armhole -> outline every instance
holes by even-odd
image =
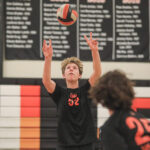
[[[89,82],[89,80],[86,80],[84,84],[81,88],[82,92],[83,90],[84,92],[87,96],[88,104],[90,106],[92,101],[90,97],[89,99],[89,91],[91,86]]]
[[[86,80],[84,84],[81,88],[84,88],[85,90],[89,90],[91,86],[89,82],[89,80]]]
[[[49,94],[52,98],[56,104],[58,104],[60,96],[61,96],[61,88],[56,82],[56,85],[53,93],[49,93]]]

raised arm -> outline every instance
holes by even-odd
[[[101,76],[102,70],[101,65],[101,61],[98,49],[98,41],[94,39],[92,39],[92,32],[90,32],[90,38],[88,39],[86,35],[84,37],[91,50],[93,62],[93,71],[89,79],[89,82],[91,86],[93,86],[96,80]]]
[[[53,52],[52,43],[50,39],[49,41],[49,45],[46,44],[46,40],[44,40],[43,45],[43,52],[45,59],[44,65],[43,76],[42,81],[45,87],[49,93],[53,93],[56,86],[56,83],[52,80],[51,79],[51,65]]]

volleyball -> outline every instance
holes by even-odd
[[[57,18],[59,23],[66,26],[69,26],[75,23],[78,17],[78,13],[74,10],[71,8],[70,4],[64,4],[60,6],[57,11]]]

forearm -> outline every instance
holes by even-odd
[[[101,63],[100,54],[99,56],[99,51],[98,50],[96,51],[92,51],[93,67],[93,73],[95,77],[96,78],[100,77],[102,72]]]
[[[91,50],[93,62],[93,72],[90,77],[89,80],[90,85],[93,86],[95,82],[101,75],[102,71],[101,66],[101,62],[99,53],[98,48],[98,42],[97,40],[93,40],[92,37],[92,32],[90,32],[90,39],[88,39],[85,35],[84,37],[87,42],[87,43],[89,46]]]
[[[49,93],[53,93],[56,85],[54,81],[52,80],[51,79],[51,64],[53,53],[52,43],[50,39],[49,41],[49,45],[46,44],[46,40],[44,40],[43,45],[43,53],[45,57],[44,68],[43,72],[43,76],[42,81],[45,87]]]
[[[43,80],[42,80],[45,87],[49,93],[53,93],[55,89],[56,85],[56,84],[51,78],[51,58],[47,58],[49,59],[45,59],[44,67],[43,76]]]
[[[43,76],[42,80],[44,85],[48,84],[50,82],[51,78],[51,60],[52,62],[51,58],[47,58],[49,59],[45,59],[44,65]]]
[[[90,85],[93,86],[94,85],[96,80],[101,76],[102,71],[101,67],[101,63],[100,56],[98,50],[96,51],[92,51],[93,66],[93,71],[89,79]]]

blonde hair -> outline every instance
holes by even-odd
[[[77,65],[79,70],[80,75],[82,75],[83,71],[83,65],[81,61],[79,61],[81,60],[76,57],[70,57],[65,59],[64,59],[61,64],[62,75],[63,74],[64,74],[66,66],[71,63],[73,63]]]

